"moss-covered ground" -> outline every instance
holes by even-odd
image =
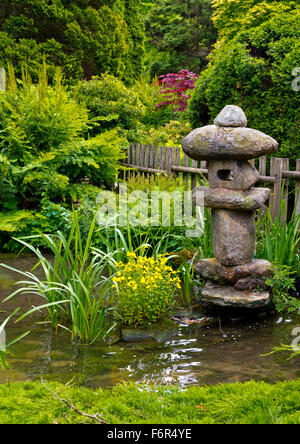
[[[117,386],[111,390],[91,390],[73,386],[66,387],[59,384],[50,383],[43,386],[41,382],[29,383],[10,383],[0,386],[0,424],[39,423],[45,424],[68,423],[93,423],[93,419],[82,415],[60,400],[56,399],[52,392],[56,393],[59,398],[66,400],[83,413],[92,415],[98,413],[108,424],[118,424],[122,423],[133,424],[195,424],[199,423],[212,424],[278,424],[282,423],[295,424],[300,424],[300,381],[283,382],[272,385],[261,382],[236,383],[202,387],[192,387],[186,390],[182,390],[177,387],[161,387],[127,384]]]

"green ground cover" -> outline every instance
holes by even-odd
[[[76,387],[66,387],[59,384],[48,384],[44,387],[41,382],[31,383],[10,383],[0,386],[0,424],[35,423],[49,424],[62,423],[91,423],[95,420],[77,413],[65,403],[55,398],[52,392],[56,392],[59,398],[66,400],[83,413],[91,415],[98,414],[108,424],[198,424],[300,424],[300,380],[288,382],[282,382],[272,385],[262,382],[254,382],[227,384],[203,387],[191,387],[186,390],[182,390],[177,387],[160,387],[122,384],[115,387],[111,390],[92,390]]]

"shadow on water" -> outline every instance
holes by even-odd
[[[42,319],[39,313],[19,324],[11,323],[6,331],[8,339],[13,338],[30,328],[31,334],[15,345],[13,349],[14,355],[9,357],[10,370],[0,370],[0,383],[11,381],[38,380],[42,377],[47,380],[56,380],[65,383],[73,378],[77,383],[89,387],[110,387],[122,381],[134,381],[146,383],[166,383],[177,384],[183,387],[198,384],[213,384],[225,382],[246,381],[250,379],[272,382],[285,379],[295,379],[300,376],[299,357],[287,362],[286,355],[277,354],[266,357],[261,356],[269,352],[273,346],[292,342],[292,330],[300,324],[298,317],[261,312],[246,318],[221,318],[221,325],[201,327],[196,325],[179,327],[176,336],[162,342],[150,341],[135,343],[121,343],[109,345],[82,346],[75,342],[71,343],[69,335],[61,329],[56,336],[49,326],[36,323]],[[17,275],[0,267],[0,301],[12,291]],[[37,304],[41,301],[33,298],[30,302],[24,297],[19,297],[17,301],[12,301],[0,305],[0,321],[16,307],[20,306],[25,310],[29,308],[30,303]],[[0,261],[22,270],[29,271],[36,261],[31,256],[15,258],[7,256]]]

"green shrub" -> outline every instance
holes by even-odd
[[[79,87],[75,90],[77,99],[85,104],[89,111],[89,118],[94,124],[93,133],[103,132],[106,129],[112,129],[119,127],[125,130],[132,130],[136,128],[144,115],[145,109],[136,92],[128,88],[117,78],[108,74],[103,74],[100,78],[96,77],[89,81],[80,82]]]
[[[7,210],[21,208],[34,208],[36,202],[40,201],[44,194],[55,195],[63,192],[70,182],[68,177],[59,173],[55,160],[61,146],[70,140],[75,140],[82,136],[88,121],[87,110],[70,98],[62,84],[61,72],[57,70],[55,87],[48,86],[47,81],[46,69],[45,64],[40,73],[40,79],[38,85],[33,85],[28,74],[23,71],[22,83],[17,83],[12,68],[9,73],[7,93],[0,93],[0,166],[2,173],[0,180],[1,200],[2,210]],[[10,194],[3,193],[9,188]],[[12,208],[12,200],[15,204],[16,208]]]
[[[129,193],[133,192],[137,190],[142,191],[148,193],[155,191],[166,191],[170,193],[177,191],[184,192],[185,188],[185,184],[180,176],[176,178],[172,176],[170,178],[165,174],[156,174],[149,177],[139,175],[133,176],[129,178],[126,182],[127,189]]]
[[[36,227],[43,232],[54,233],[59,229],[63,229],[66,222],[65,214],[74,202],[93,199],[95,204],[96,196],[102,188],[110,188],[118,178],[119,160],[124,157],[123,149],[129,144],[117,129],[104,132],[93,138],[84,138],[89,124],[86,106],[79,103],[71,96],[62,82],[61,70],[56,71],[54,86],[48,86],[45,63],[40,72],[39,82],[35,85],[24,68],[22,81],[16,81],[13,69],[9,69],[8,87],[6,92],[0,92],[0,208],[2,212],[0,220],[0,248],[15,251],[17,244],[10,240],[9,232],[23,236],[31,234]]]
[[[157,127],[162,126],[170,122],[174,117],[171,109],[167,107],[165,109],[164,107],[156,108],[157,104],[163,101],[163,97],[160,91],[160,85],[158,85],[158,78],[154,76],[153,80],[143,77],[134,84],[132,88],[134,92],[138,95],[141,101],[145,107],[145,112],[144,116],[141,121],[143,125],[140,127],[141,132],[140,139],[137,140],[137,142],[144,143],[144,135],[143,131],[149,127]],[[146,128],[143,127],[144,124]]]
[[[34,86],[25,68],[23,69],[22,82],[16,81],[13,68],[9,65],[9,70],[7,92],[0,95],[0,119],[2,152],[10,157],[16,154],[21,161],[29,163],[31,159],[30,154],[36,155],[41,153],[50,152],[64,143],[81,135],[87,129],[88,117],[86,108],[70,97],[62,83],[62,72],[58,69],[55,76],[55,84],[52,88],[48,85],[46,65],[42,64],[38,83]]]
[[[124,152],[123,148],[126,148],[128,144],[126,139],[120,135],[117,130],[111,130],[98,135],[92,138],[85,140],[84,139],[71,141],[60,147],[57,154],[56,163],[59,173],[69,178],[69,183],[80,183],[86,179],[92,186],[108,188],[118,179],[119,161],[124,158]],[[65,195],[70,193],[70,188],[66,187]]]
[[[159,126],[156,128],[152,128],[146,129],[140,133],[141,143],[157,146],[177,147],[181,147],[182,141],[185,137],[185,136],[191,132],[191,127],[189,123],[181,121],[172,120],[163,126]]]
[[[128,264],[118,263],[116,265],[117,269],[119,270],[114,280],[117,291],[117,317],[124,325],[135,326],[156,323],[165,319],[175,305],[175,296],[176,288],[180,288],[180,281],[176,273],[167,263],[168,259],[166,257],[160,256],[156,259],[141,256],[137,257],[135,253],[128,253]]]
[[[272,300],[274,304],[277,311],[280,312],[284,311],[291,312],[298,311],[300,314],[300,300],[290,296],[289,291],[296,291],[295,284],[295,273],[293,269],[287,266],[283,265],[274,265],[273,268],[273,275],[271,278],[267,279],[266,284],[270,286],[272,290]]]
[[[10,67],[7,92],[0,92],[0,207],[3,212],[23,210],[43,209],[48,201],[59,203],[65,201],[70,202],[74,194],[74,186],[87,182],[89,186],[102,187],[110,187],[117,178],[119,161],[123,156],[122,148],[127,146],[127,141],[116,130],[105,132],[94,138],[84,139],[88,124],[88,113],[86,107],[72,98],[63,85],[61,71],[57,71],[54,86],[48,86],[46,67],[44,63],[38,84],[33,84],[30,77],[24,69],[22,81],[16,81],[13,71]]]
[[[232,1],[214,0],[215,11],[214,19],[219,32],[219,40],[210,56],[210,62],[208,68],[202,72],[191,99],[189,112],[192,125],[196,127],[210,123],[226,104],[233,104],[241,106],[244,110],[248,118],[248,126],[258,129],[272,136],[279,141],[281,145],[279,153],[280,157],[289,157],[292,161],[299,156],[299,121],[300,93],[292,89],[292,83],[295,78],[292,73],[294,69],[300,66],[300,44],[299,40],[300,20],[300,7],[296,2],[263,0],[236,0]]]

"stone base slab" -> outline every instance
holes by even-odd
[[[224,287],[220,287],[212,283],[208,282],[204,288],[201,295],[201,302],[209,303],[214,304],[221,306],[227,307],[250,308],[257,308],[265,306],[270,302],[270,295],[269,291],[237,291],[234,287],[230,286]]]
[[[220,284],[226,283],[235,284],[242,279],[248,278],[250,277],[265,280],[273,275],[271,263],[265,260],[254,259],[248,264],[229,267],[224,266],[216,261],[216,259],[204,259],[197,262],[194,267],[196,273],[205,279],[216,281]]]

